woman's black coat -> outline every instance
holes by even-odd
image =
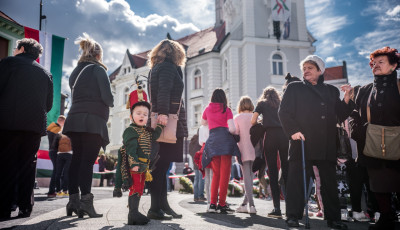
[[[355,101],[357,106],[357,111],[352,114],[353,122],[351,122],[352,130],[352,138],[357,142],[358,152],[358,157],[357,161],[361,164],[368,167],[375,168],[387,167],[400,169],[400,160],[396,161],[384,160],[368,157],[363,154],[365,143],[367,123],[367,101],[373,87],[375,86],[377,91],[376,98],[374,94],[371,100],[371,123],[374,124],[388,126],[400,126],[400,95],[397,82],[397,73],[395,70],[391,75],[385,76],[376,76],[374,82],[360,88]]]
[[[110,82],[105,69],[101,65],[88,62],[80,62],[71,74],[69,81],[70,89],[76,83],[72,96],[72,104],[63,129],[64,134],[79,132],[97,134],[101,136],[103,141],[102,145],[103,149],[109,143],[109,139],[107,126],[107,122],[109,118],[109,107],[113,107],[113,97],[111,89]],[[83,70],[87,65],[87,68]]]
[[[289,161],[301,160],[301,141],[297,141],[291,140],[291,136],[298,132],[304,133],[305,141],[305,152],[306,160],[327,160],[336,162],[337,156],[336,144],[337,130],[336,125],[339,118],[342,121],[349,116],[354,107],[354,103],[350,102],[347,104],[339,98],[340,94],[338,89],[331,85],[323,83],[323,76],[321,75],[318,82],[319,91],[313,85],[306,81],[302,82],[294,82],[289,84],[283,96],[279,111],[279,117],[285,133],[290,140],[289,153]]]
[[[152,107],[152,111],[161,114],[165,114],[165,115],[177,113],[184,89],[184,85],[181,68],[170,61],[166,60],[163,62],[155,65],[152,69],[150,73],[150,95]],[[177,137],[188,137],[188,131],[186,117],[186,113],[183,101],[182,99],[182,105],[180,110],[178,123],[177,126]]]

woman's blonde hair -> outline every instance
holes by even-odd
[[[102,60],[103,58],[103,50],[100,44],[90,37],[87,33],[83,33],[83,37],[79,37],[75,40],[75,44],[79,44],[79,50],[82,50],[82,53],[80,57],[78,62],[92,61],[100,63],[103,67],[107,69]],[[97,57],[100,56],[99,60]]]
[[[247,96],[242,96],[239,101],[237,106],[237,110],[239,114],[240,113],[247,110],[249,111],[253,111],[254,109],[254,104],[252,102],[251,98]]]
[[[177,65],[180,66],[184,65],[186,61],[186,57],[184,48],[181,44],[175,41],[167,39],[163,40],[159,43],[149,52],[148,56],[149,60],[148,59],[148,64],[150,68],[154,67],[157,64],[163,62],[166,58],[171,59],[172,62]]]
[[[270,86],[269,86],[264,89],[262,94],[261,95],[258,100],[258,102],[265,102],[271,106],[271,107],[275,108],[279,107],[281,100],[279,95],[277,91],[274,87]]]

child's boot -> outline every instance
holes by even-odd
[[[129,196],[128,200],[129,208],[128,221],[128,225],[143,225],[147,224],[150,220],[145,216],[138,211],[140,199],[140,195],[138,194],[134,194],[130,196]]]

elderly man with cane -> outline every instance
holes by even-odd
[[[287,223],[288,227],[299,227],[298,220],[302,219],[305,204],[304,185],[302,169],[302,145],[300,140],[304,140],[304,150],[306,178],[310,178],[313,164],[318,167],[320,174],[322,195],[328,227],[335,229],[347,229],[347,227],[341,220],[341,216],[336,182],[335,178],[336,174],[336,128],[336,123],[343,120],[349,116],[354,107],[354,103],[350,100],[351,86],[347,85],[341,86],[341,90],[345,92],[343,100],[340,100],[340,94],[338,89],[331,85],[324,83],[324,77],[325,65],[322,59],[315,55],[309,55],[299,64],[303,74],[303,81],[290,83],[283,96],[279,111],[279,116],[284,131],[289,139],[290,144],[289,151],[289,163],[287,187],[286,206]]]

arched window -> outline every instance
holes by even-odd
[[[197,69],[194,74],[194,89],[201,89],[202,87],[201,71],[198,69]]]
[[[124,94],[124,104],[126,104],[129,99],[129,94],[130,94],[128,86],[126,89],[125,87]]]
[[[281,55],[279,54],[274,54],[272,57],[272,65],[273,75],[283,75],[283,59]]]
[[[228,65],[227,60],[224,60],[223,68],[224,80],[225,81],[229,80],[228,79]]]

